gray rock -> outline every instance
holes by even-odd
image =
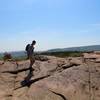
[[[48,60],[42,61],[40,60],[36,61],[34,65],[33,66],[34,70],[33,71],[33,76],[29,74],[28,67],[29,69],[29,61],[19,61],[17,66],[15,62],[9,62],[9,61],[2,65],[0,65],[0,100],[99,100],[100,98],[100,63],[92,62],[89,60],[84,63],[82,62],[82,58],[80,57],[73,58],[73,56],[70,60],[65,58],[64,58],[50,57],[49,55]]]

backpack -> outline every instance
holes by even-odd
[[[29,50],[30,44],[27,44],[26,48],[25,49],[27,52]]]

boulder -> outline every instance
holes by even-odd
[[[43,55],[35,55],[35,59],[41,61],[48,61],[48,57]]]
[[[95,59],[100,58],[100,55],[92,53],[88,54],[89,53],[85,53],[83,54],[85,59]]]
[[[15,62],[9,62],[9,61],[0,66],[0,100],[99,100],[100,98],[100,63],[95,62],[91,62],[91,60],[90,59],[84,63],[82,63],[82,57],[72,57],[71,59],[65,58],[51,57],[49,56],[47,61],[36,60],[35,64],[32,67],[35,69],[32,72],[33,74],[30,73],[28,68],[29,66],[29,60],[25,61],[19,61],[17,66]],[[99,61],[99,59],[96,60]]]

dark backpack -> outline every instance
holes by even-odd
[[[30,44],[28,44],[25,49],[27,52],[29,50]]]

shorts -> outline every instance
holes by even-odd
[[[34,55],[30,55],[29,58],[31,62],[35,62],[35,56]]]

